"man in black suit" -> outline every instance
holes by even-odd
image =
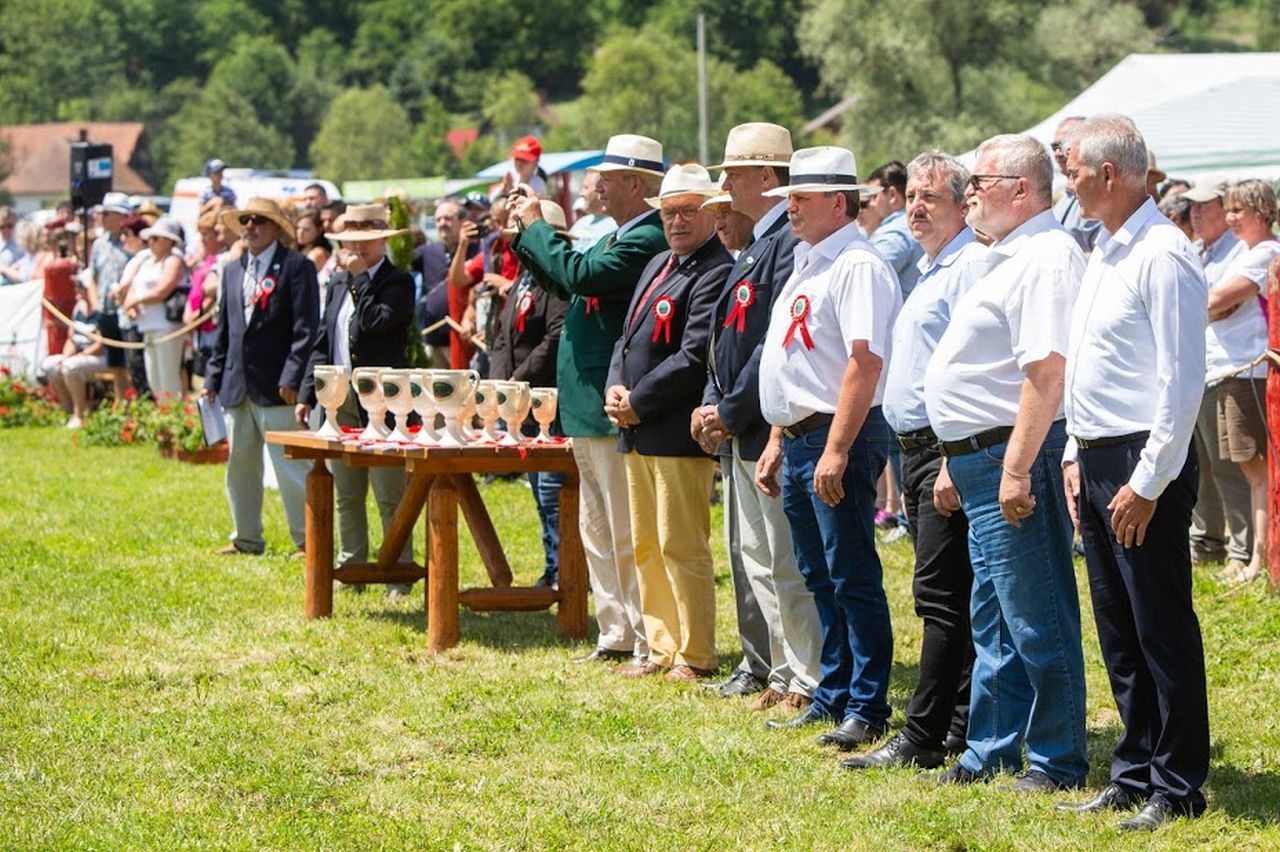
[[[715,588],[708,538],[710,525],[709,494],[715,464],[691,437],[686,425],[700,401],[706,374],[707,347],[714,306],[734,260],[714,234],[714,216],[701,205],[717,191],[704,167],[694,164],[673,167],[664,178],[658,198],[645,199],[659,210],[669,248],[652,259],[641,276],[626,315],[623,334],[615,346],[606,384],[604,411],[619,430],[618,447],[624,457],[642,612],[649,644],[649,660],[613,669],[621,675],[642,676],[665,672],[669,681],[691,681],[708,677],[717,667],[715,644]]]
[[[408,365],[406,348],[413,324],[414,283],[411,275],[392,264],[386,255],[386,238],[404,232],[389,229],[387,208],[383,205],[352,205],[343,216],[343,231],[325,236],[341,245],[337,254],[339,269],[329,281],[324,317],[309,359],[295,416],[299,425],[307,429],[311,410],[315,403],[314,368],[322,363],[343,366],[401,368]],[[371,482],[385,534],[404,491],[406,479],[403,467],[354,467],[342,462],[329,462],[335,485],[339,540],[338,564],[368,561],[367,493]],[[351,393],[338,412],[338,426],[362,426],[366,416]],[[388,587],[392,602],[409,593],[410,585],[393,584]],[[412,562],[412,543],[407,542],[399,561]]]
[[[725,520],[743,659],[729,679],[718,686],[718,694],[726,698],[761,692],[750,707],[759,711],[780,703],[797,712],[807,710],[819,679],[821,627],[813,597],[797,565],[781,500],[765,495],[754,486],[755,465],[769,439],[769,426],[760,412],[758,384],[759,360],[774,294],[782,288],[793,270],[793,252],[798,239],[790,229],[785,202],[762,194],[788,183],[792,142],[787,128],[765,123],[749,123],[732,128],[726,143],[723,188],[729,193],[733,207],[754,221],[753,240],[740,254],[722,292],[712,327],[712,351],[702,405],[692,413],[691,434],[708,450],[719,444],[730,451],[721,461],[725,492]]]
[[[318,324],[319,302],[315,266],[303,255],[286,247],[281,237],[293,241],[293,226],[273,200],[252,198],[243,209],[223,211],[223,225],[244,240],[245,252],[224,269],[217,344],[207,369],[203,394],[219,401],[226,413],[230,448],[225,481],[235,530],[221,554],[260,553],[265,549],[261,515],[263,492],[263,444],[266,431],[297,429],[293,412]],[[270,445],[269,451],[297,555],[304,547],[304,483],[307,470],[306,463],[285,460],[282,446]]]

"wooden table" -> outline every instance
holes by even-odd
[[[368,449],[357,444],[318,437],[310,431],[267,432],[266,442],[282,445],[287,458],[314,462],[306,480],[306,579],[304,611],[308,619],[331,616],[334,579],[349,583],[410,583],[425,578],[428,648],[435,651],[451,648],[459,642],[459,604],[477,611],[537,611],[557,604],[560,635],[569,639],[587,638],[586,567],[578,527],[579,478],[570,447],[564,443],[520,447],[477,446],[461,448],[411,447]],[[559,497],[559,588],[513,587],[511,570],[472,474],[531,471],[564,473],[566,478]],[[404,466],[407,474],[406,489],[374,562],[334,566],[334,489],[328,459],[354,466]],[[460,505],[490,578],[491,587],[459,590],[457,520]],[[426,567],[397,560],[426,507]]]

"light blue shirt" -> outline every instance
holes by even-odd
[[[924,256],[924,250],[911,234],[904,210],[898,210],[886,217],[869,237],[869,241],[876,248],[898,275],[900,286],[904,299],[911,293],[920,276],[919,262]]]
[[[1227,228],[1212,244],[1206,247],[1201,240],[1192,244],[1198,252],[1204,269],[1205,277],[1210,287],[1215,286],[1235,261],[1236,257],[1243,252],[1244,248],[1235,235]]]
[[[762,238],[779,218],[785,215],[788,202],[784,200],[779,202],[772,208],[758,221],[753,225],[753,242]]]
[[[966,226],[932,260],[922,256],[917,266],[918,277],[911,295],[906,299],[895,323],[883,403],[883,412],[890,426],[899,434],[919,431],[929,426],[924,397],[924,375],[930,359],[949,322],[955,303],[988,270],[987,251]]]
[[[1100,220],[1083,219],[1077,196],[1067,189],[1053,209],[1054,217],[1078,244],[1082,251],[1087,254],[1093,249],[1101,226]]]

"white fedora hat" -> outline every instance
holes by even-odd
[[[710,198],[719,192],[715,183],[711,181],[707,168],[695,163],[672,166],[663,178],[658,196],[644,199],[651,207],[660,208],[662,199],[680,195],[697,195]]]
[[[406,230],[397,230],[390,228],[388,221],[389,213],[387,206],[379,204],[369,205],[350,205],[342,216],[343,220],[343,231],[336,233],[325,233],[326,239],[342,242],[353,242],[379,240],[406,233]]]
[[[729,205],[732,201],[731,195],[724,191],[723,187],[726,175],[723,171],[716,183],[716,190],[717,194],[707,199],[701,206],[705,208],[721,205]]]
[[[630,134],[621,134],[610,137],[605,150],[603,161],[590,169],[598,172],[621,171],[633,171],[663,177],[664,169],[663,151],[661,143],[648,137]]]
[[[856,159],[850,150],[834,146],[820,146],[795,151],[790,161],[790,180],[789,185],[766,191],[763,195],[771,197],[783,197],[795,192],[822,192],[855,191],[867,194],[878,193],[878,188],[858,183]]]
[[[790,131],[779,125],[761,122],[752,122],[739,125],[730,129],[725,146],[724,162],[710,168],[715,169],[743,166],[768,166],[787,167],[793,153]]]

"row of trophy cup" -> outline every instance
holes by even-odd
[[[360,442],[394,442],[460,448],[474,442],[513,446],[523,443],[519,428],[531,413],[542,429],[535,442],[554,442],[549,430],[557,415],[558,391],[554,388],[532,388],[525,382],[481,380],[475,370],[427,370],[344,367],[324,364],[314,369],[316,399],[325,411],[325,422],[316,435],[335,440],[343,435],[337,424],[337,412],[345,402],[352,387],[368,416],[368,426],[357,437]],[[423,425],[415,438],[408,430],[408,416],[416,411]],[[474,436],[470,424],[478,414],[484,424],[483,432]],[[444,416],[444,434],[435,431],[436,415]],[[496,425],[500,419],[507,423],[509,432],[499,432]],[[389,429],[384,425],[389,411],[395,425]]]

